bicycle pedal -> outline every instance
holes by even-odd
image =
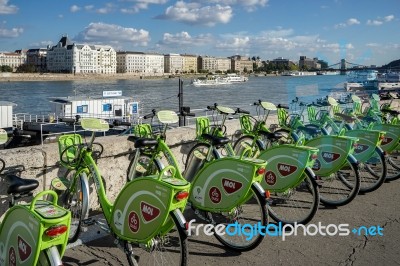
[[[51,183],[51,187],[58,191],[63,191],[67,190],[67,189],[69,185],[69,181],[66,179],[61,177],[57,177],[53,179],[52,179]]]
[[[89,219],[82,220],[82,225],[85,226],[90,226],[96,224],[96,220],[92,218],[87,218]]]

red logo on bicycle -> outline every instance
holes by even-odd
[[[355,153],[358,154],[359,154],[367,150],[368,150],[369,146],[364,144],[357,144],[357,145],[354,150]]]
[[[128,220],[129,227],[132,232],[135,233],[139,230],[140,226],[140,223],[139,218],[136,212],[133,211],[129,213]]]
[[[330,163],[337,160],[340,156],[340,154],[336,153],[326,152],[322,152],[322,158],[323,158],[325,162]]]
[[[220,190],[216,187],[212,187],[209,192],[209,196],[212,202],[215,203],[219,203],[221,200],[221,194]]]
[[[317,171],[321,169],[321,164],[319,160],[317,159],[316,159],[312,168],[312,170],[313,170]]]
[[[9,250],[9,260],[8,264],[11,266],[16,266],[16,255],[14,247],[11,247]]]
[[[277,179],[275,174],[271,171],[267,171],[264,178],[265,178],[265,180],[267,184],[272,186],[273,185],[275,184]]]
[[[381,145],[386,145],[392,142],[393,140],[393,138],[387,137],[386,137],[381,141]]]
[[[229,194],[231,194],[237,191],[242,187],[242,183],[232,180],[224,178],[222,180],[222,185],[225,191]]]
[[[20,259],[22,262],[28,259],[31,254],[32,250],[31,246],[23,239],[19,236],[18,237],[18,247],[19,255]]]
[[[158,217],[160,213],[160,209],[145,202],[141,202],[141,210],[142,216],[146,222],[149,222],[153,220]]]
[[[279,162],[277,166],[279,173],[283,176],[287,176],[293,173],[297,170],[297,168],[296,166],[280,163]]]

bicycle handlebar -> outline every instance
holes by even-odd
[[[143,116],[143,119],[148,119],[153,118],[156,114],[156,110],[154,109],[152,109],[152,113],[148,114]]]
[[[235,112],[235,113],[250,114],[250,112],[246,110],[240,109],[242,108],[237,108]]]
[[[278,108],[288,109],[290,108],[286,105],[282,104],[278,104],[277,107]]]

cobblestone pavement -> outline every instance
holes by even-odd
[[[189,244],[189,265],[307,265],[400,265],[400,254],[399,250],[400,234],[400,180],[385,184],[376,191],[366,194],[357,196],[350,204],[334,209],[329,209],[321,206],[316,215],[310,224],[318,225],[319,221],[322,225],[335,224],[349,224],[349,230],[363,226],[369,227],[380,226],[382,230],[383,236],[357,235],[351,232],[346,236],[290,236],[284,241],[278,237],[267,236],[256,249],[242,253],[228,251],[213,237],[203,235],[190,237]],[[113,242],[112,237],[102,237],[96,240],[87,242],[74,247],[68,248],[63,259],[65,265],[128,265],[124,254]],[[89,231],[96,232],[97,228],[89,228]]]

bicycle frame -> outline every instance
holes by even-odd
[[[0,224],[0,265],[27,265],[25,266],[37,265],[41,252],[46,253],[42,259],[50,260],[57,265],[62,265],[61,258],[65,251],[68,239],[69,229],[71,218],[71,213],[57,205],[58,195],[53,191],[49,190],[40,192],[34,197],[30,203],[20,203],[16,201],[32,196],[32,191],[40,185],[36,180],[32,181],[27,180],[28,184],[24,184],[22,180],[18,177],[11,176],[10,178],[18,179],[14,184],[10,186],[7,192],[11,195],[10,208],[7,210],[3,220]],[[0,144],[7,142],[7,133],[4,129],[0,129]],[[52,195],[53,201],[45,201],[40,199],[47,195]]]
[[[100,172],[94,160],[91,155],[91,143],[93,143],[95,131],[104,131],[104,127],[99,130],[95,128],[88,129],[93,131],[91,141],[87,147],[80,145],[79,160],[74,177],[75,182],[79,175],[87,184],[89,177],[93,179],[101,208],[102,208],[105,218],[113,235],[119,239],[128,241],[128,242],[141,244],[146,247],[151,247],[151,240],[157,235],[164,235],[175,225],[170,215],[174,215],[179,221],[183,229],[185,222],[182,213],[186,205],[190,184],[182,178],[177,169],[172,166],[166,167],[157,175],[143,177],[134,179],[123,187],[113,203],[108,200]],[[94,119],[82,119],[81,124],[85,129],[85,123],[92,125],[95,123]],[[167,171],[171,171],[172,175],[166,175]],[[72,134],[72,138],[76,137]]]

